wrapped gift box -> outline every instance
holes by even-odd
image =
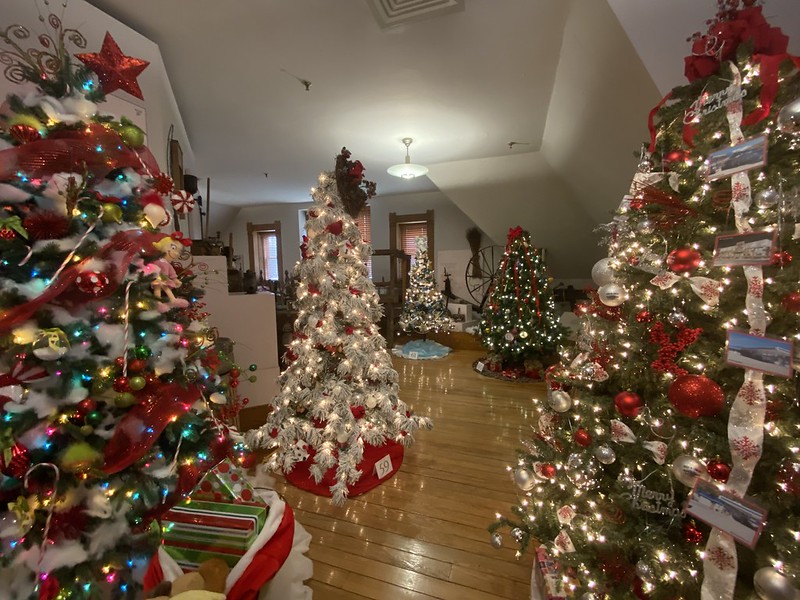
[[[214,502],[191,499],[173,508],[164,515],[162,522],[162,532],[164,549],[186,570],[196,569],[199,564],[208,559],[216,557],[222,559],[231,566],[235,565],[244,553],[248,550],[263,528],[267,518],[268,507],[262,503]]]
[[[532,587],[535,587],[539,593],[538,597],[535,593],[531,594],[533,598],[541,598],[545,600],[565,600],[570,597],[567,593],[564,583],[559,563],[549,555],[545,546],[540,546],[536,551],[536,561],[534,567]]]
[[[253,502],[256,497],[255,491],[245,478],[240,468],[233,464],[230,459],[226,459],[207,473],[199,485],[192,494],[193,499],[219,502],[226,501],[234,501]]]

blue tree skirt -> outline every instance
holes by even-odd
[[[432,359],[441,358],[449,354],[451,349],[448,347],[431,340],[414,340],[401,346],[397,346],[392,349],[392,353],[397,356],[410,359]]]

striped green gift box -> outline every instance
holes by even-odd
[[[230,564],[235,564],[251,545],[262,529],[266,521],[268,507],[263,504],[243,504],[223,502],[194,501],[190,499],[167,512],[162,520],[162,536],[165,549],[183,567],[215,557],[221,558]]]

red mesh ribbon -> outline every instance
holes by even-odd
[[[50,302],[69,307],[79,306],[108,296],[116,292],[127,274],[129,266],[134,258],[141,253],[153,253],[152,243],[167,236],[161,233],[152,233],[141,230],[130,230],[117,233],[111,239],[99,252],[64,270],[55,281],[51,283],[41,295],[26,303],[0,312],[0,332],[5,332],[32,317],[39,308]],[[99,258],[107,264],[105,273],[110,282],[104,293],[98,296],[89,297],[74,286],[74,281],[84,268],[84,264]]]
[[[62,172],[88,171],[100,180],[115,169],[128,167],[152,173],[160,172],[156,161],[146,146],[137,151],[127,147],[117,133],[98,124],[91,124],[79,130],[65,130],[53,132],[45,139],[0,151],[0,180],[5,181],[14,178],[19,173],[31,178],[43,178]]]
[[[639,187],[636,191],[636,196],[631,203],[631,208],[638,210],[649,205],[657,205],[662,208],[660,212],[654,212],[649,215],[661,228],[668,229],[673,227],[685,220],[689,216],[694,216],[698,213],[688,206],[678,198],[667,193],[654,186],[646,185]]]

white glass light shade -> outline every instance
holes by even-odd
[[[422,165],[406,162],[404,163],[391,166],[386,170],[389,174],[400,178],[409,179],[424,175],[428,173],[428,168]]]

